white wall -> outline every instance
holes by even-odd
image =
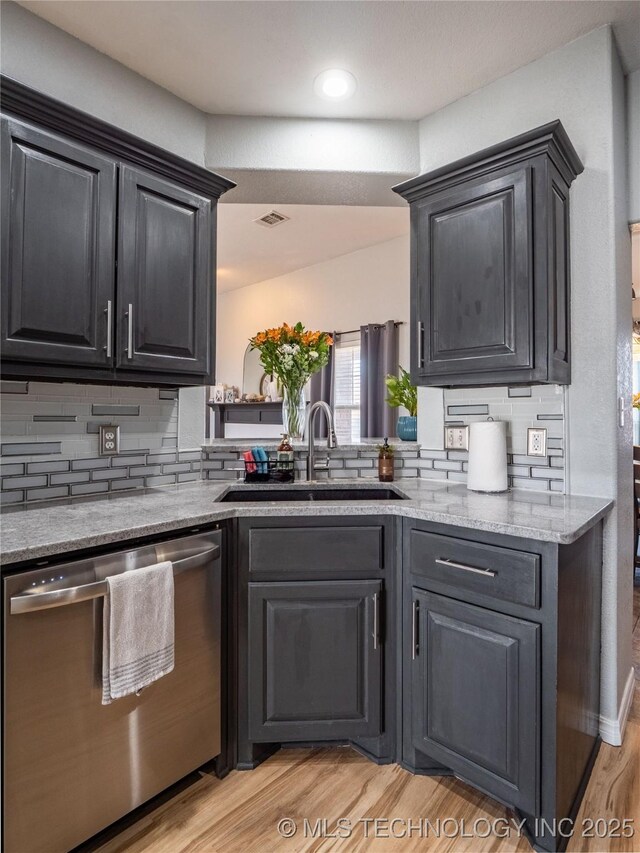
[[[400,363],[408,367],[409,349],[408,327],[409,311],[409,239],[407,235],[243,288],[220,293],[218,298],[217,381],[242,387],[242,366],[248,339],[261,329],[279,325],[285,321],[291,324],[300,321],[309,328],[342,331],[357,329],[361,324],[381,322],[392,319],[406,322],[399,329],[399,345]]]
[[[111,123],[196,163],[204,164],[206,121],[205,114],[110,58],[12,2],[3,2],[1,8],[0,50],[2,73],[38,90]]]
[[[626,77],[627,117],[628,160],[629,174],[629,222],[640,222],[640,69]]]
[[[572,382],[567,395],[568,462],[571,492],[612,497],[618,502],[606,525],[603,592],[602,715],[615,719],[631,664],[631,545],[632,541],[631,440],[630,428],[617,426],[617,396],[625,399],[627,426],[631,421],[629,261],[630,247],[625,221],[626,193],[623,80],[610,28],[604,27],[585,36],[423,119],[420,124],[421,168],[424,172],[560,117],[586,168],[571,189],[572,327]],[[434,408],[427,394],[421,393],[419,412]],[[430,432],[440,435],[431,422]]]

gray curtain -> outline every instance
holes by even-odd
[[[361,326],[360,411],[361,438],[380,437],[395,437],[398,411],[385,403],[387,392],[384,380],[388,374],[397,375],[399,370],[398,349],[398,333],[395,321],[387,321],[384,325],[372,324]]]
[[[325,402],[333,409],[334,403],[334,381],[333,377],[334,359],[334,352],[337,339],[335,332],[329,332],[334,341],[334,346],[329,348],[329,360],[326,366],[311,376],[310,382],[309,401],[309,405],[321,400]],[[326,420],[321,413],[316,416],[315,429],[315,438],[321,438],[327,437],[328,433]]]

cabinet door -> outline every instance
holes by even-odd
[[[381,730],[381,677],[382,657],[379,630],[380,581],[303,582],[286,583],[249,583],[248,681],[249,685],[249,738],[253,741],[279,741],[348,739],[378,735]]]
[[[412,235],[415,246],[413,280],[416,323],[413,356],[413,370],[416,381],[426,384],[444,385],[461,383],[474,374],[489,374],[497,381],[508,380],[509,371],[533,368],[533,303],[531,245],[531,169],[523,168],[508,174],[444,191],[412,206]]]
[[[214,274],[212,205],[210,200],[139,170],[124,166],[120,168],[118,289],[118,369],[208,374],[214,330]]]
[[[6,359],[37,362],[109,367],[112,362],[111,341],[108,337],[114,304],[116,172],[115,163],[81,146],[4,116],[1,125],[2,157],[2,356]]]
[[[502,801],[531,813],[537,813],[538,792],[539,714],[539,625],[414,589],[412,623],[412,727],[414,747]]]

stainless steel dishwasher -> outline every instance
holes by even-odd
[[[196,533],[137,548],[9,575],[4,578],[4,841],[6,853],[52,853],[69,850],[220,753],[221,531]],[[167,560],[173,561],[175,580],[175,670],[135,695],[101,705],[102,612],[107,577]]]

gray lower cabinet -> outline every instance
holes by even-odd
[[[433,775],[452,773],[517,810],[526,822],[526,829],[541,849],[552,851],[563,845],[558,833],[559,821],[575,818],[599,745],[600,619],[602,553],[602,526],[597,525],[572,544],[562,545],[405,519],[403,529],[403,637],[401,762],[409,771]]]
[[[537,811],[539,737],[538,720],[539,643],[540,625],[414,588],[412,607],[413,642],[411,671],[412,681],[412,735],[415,748],[425,752],[472,783],[503,800],[532,814]]]
[[[277,583],[250,583],[248,592],[249,612],[248,674],[249,680],[249,737],[253,741],[337,740],[379,735],[381,719],[382,654],[379,633],[379,611],[382,588],[381,580]]]
[[[396,568],[400,565],[398,520],[376,516],[246,517],[237,522],[237,768],[251,769],[283,743],[350,743],[379,764],[396,760],[397,679],[397,597]]]

